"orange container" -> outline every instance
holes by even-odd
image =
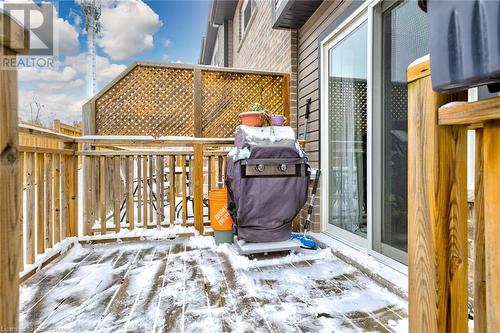
[[[227,192],[226,187],[222,189],[214,189],[209,191],[210,218],[210,223],[213,230],[220,231],[231,231],[232,227],[233,221],[227,209]]]
[[[242,124],[247,126],[258,127],[262,127],[263,125],[264,119],[261,112],[244,112],[239,114],[242,120]]]

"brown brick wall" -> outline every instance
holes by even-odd
[[[290,73],[290,125],[295,128],[296,124],[297,82],[297,35],[296,31],[272,29],[272,9],[273,1],[265,0],[257,0],[257,5],[246,32],[241,34],[240,14],[241,6],[244,2],[240,2],[236,10],[232,26],[233,30],[232,67],[239,68],[273,71]]]

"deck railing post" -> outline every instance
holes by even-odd
[[[19,203],[22,199],[21,193],[19,189],[19,157],[18,150],[19,146],[18,121],[17,72],[15,68],[0,68],[0,200],[0,330],[11,331],[17,331],[19,323],[19,280],[18,276],[19,268],[18,262],[22,253],[19,245],[22,225],[19,220]],[[4,13],[0,13],[0,66],[8,66],[9,60],[14,59],[17,53],[26,53],[29,49],[29,32]]]
[[[203,161],[203,144],[196,143],[194,146],[194,153],[193,180],[194,184],[193,188],[194,194],[194,224],[197,231],[203,236],[204,231],[203,216],[203,192],[204,188]]]
[[[500,235],[500,210],[498,206],[500,199],[500,156],[499,152],[500,130],[500,121],[496,120],[484,123],[483,134],[483,188],[484,230],[484,252],[485,268],[484,275],[485,281],[484,310],[486,310],[486,318],[480,318],[486,321],[481,326],[486,328],[486,332],[498,332],[500,325],[500,285],[498,281],[500,266],[500,248],[497,243]],[[497,119],[500,119],[499,111],[496,111]],[[475,298],[479,302],[483,300]]]
[[[411,65],[408,70],[408,258],[409,280],[409,332],[467,332],[467,245],[467,138],[465,126],[438,126],[438,107],[448,102],[463,99],[464,95],[447,95],[435,93],[432,89],[429,60],[420,60]]]

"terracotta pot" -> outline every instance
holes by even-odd
[[[276,126],[282,126],[286,124],[287,123],[287,119],[285,116],[277,114],[273,114],[271,117],[271,125]]]
[[[258,127],[262,127],[264,119],[262,116],[261,112],[244,112],[239,114],[242,120],[242,124],[247,126]]]

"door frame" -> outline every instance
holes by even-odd
[[[367,93],[370,93],[371,72],[370,69],[371,56],[369,50],[371,36],[368,9],[370,2],[366,2],[357,9],[333,31],[320,41],[320,64],[319,73],[321,78],[320,93],[320,122],[321,126],[320,139],[324,144],[321,144],[321,170],[324,170],[321,179],[321,206],[321,230],[326,233],[342,240],[346,240],[356,246],[368,249],[372,249],[371,197],[371,162],[371,145],[370,102],[367,94],[367,182],[366,186],[367,196],[367,236],[364,238],[341,228],[334,226],[329,223],[329,128],[328,113],[329,115],[328,97],[328,59],[329,61],[328,52],[331,47],[337,44],[362,24],[366,22],[367,26],[367,46],[366,50],[367,54]]]

